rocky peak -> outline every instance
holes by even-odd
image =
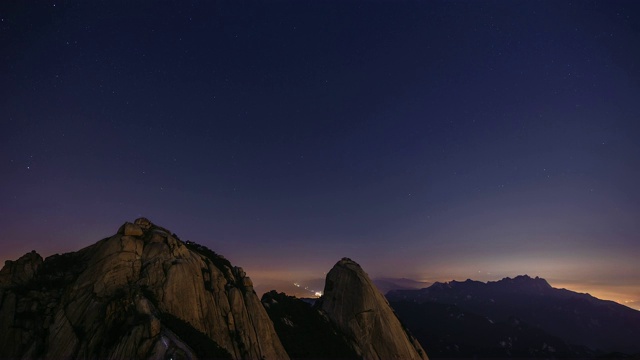
[[[7,260],[4,267],[0,271],[0,286],[19,285],[24,284],[32,280],[37,273],[43,262],[43,258],[34,250],[24,255],[15,261]]]
[[[187,358],[284,359],[288,357],[265,311],[253,289],[253,284],[240,267],[235,267],[226,259],[205,247],[191,242],[182,242],[176,235],[144,218],[123,224],[115,234],[77,252],[49,257],[43,262],[39,255],[31,253],[7,265],[2,271],[2,281],[11,285],[0,287],[0,358]]]
[[[339,260],[327,275],[323,296],[318,302],[318,307],[336,327],[350,339],[350,344],[359,356],[366,359],[427,359],[427,355],[414,337],[402,325],[384,297],[378,290],[359,264],[348,258]]]

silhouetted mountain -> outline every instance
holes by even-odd
[[[462,311],[476,314],[496,323],[506,323],[515,318],[531,327],[563,340],[566,344],[574,344],[605,352],[621,351],[627,353],[636,353],[640,352],[640,312],[611,301],[601,300],[589,295],[551,287],[544,279],[531,277],[524,275],[512,279],[506,278],[499,281],[485,283],[469,280],[462,282],[455,281],[444,283],[435,283],[426,289],[390,291],[386,297],[395,304],[401,302],[454,304]]]

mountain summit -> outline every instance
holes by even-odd
[[[287,355],[261,303],[253,289],[251,280],[241,268],[232,266],[229,261],[201,245],[180,241],[176,235],[144,218],[122,224],[116,234],[76,252],[51,256],[44,260],[34,251],[13,262],[9,261],[0,273],[0,358],[49,358],[53,359],[84,358],[182,358],[288,359]]]
[[[494,283],[498,286],[501,286],[507,288],[519,288],[523,290],[538,291],[538,292],[552,290],[552,287],[545,279],[538,277],[533,278],[527,275],[519,275],[513,278],[507,277]]]
[[[318,307],[352,342],[351,346],[363,359],[428,359],[425,352],[415,338],[402,325],[384,297],[377,289],[368,276],[358,264],[350,259],[344,258],[337,262],[327,275],[323,297],[319,300]]]

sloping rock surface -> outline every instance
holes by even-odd
[[[86,358],[116,359],[127,358],[173,358],[192,359],[201,358],[284,359],[288,357],[259,299],[253,290],[253,284],[241,268],[232,266],[225,258],[200,245],[181,241],[169,231],[142,218],[132,223],[126,223],[113,235],[77,252],[52,256],[44,260],[34,252],[6,265],[0,273],[0,358],[53,358],[57,359]]]
[[[349,338],[353,349],[364,359],[428,359],[427,355],[418,342],[402,325],[384,297],[377,289],[368,276],[357,263],[347,258],[342,258],[331,270],[327,275],[323,297],[319,301],[317,305],[337,328]]]

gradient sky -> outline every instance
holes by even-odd
[[[44,256],[78,249],[113,234],[123,222],[143,216],[189,240],[204,244],[244,268],[258,285],[320,278],[344,255],[356,260],[372,277],[406,277],[426,281],[460,279],[494,280],[523,273],[546,278],[553,284],[640,307],[640,3],[633,1],[432,1],[426,2],[278,1],[4,1],[0,10],[0,260],[14,259],[33,248]]]

